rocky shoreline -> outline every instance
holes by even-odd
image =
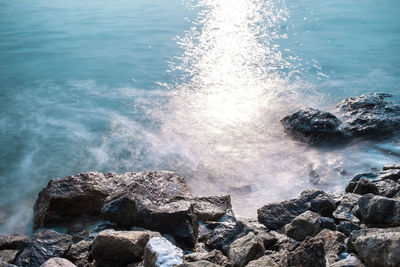
[[[298,197],[278,203],[270,203],[258,208],[258,218],[253,220],[237,220],[233,211],[230,196],[196,196],[179,174],[167,171],[131,172],[120,174],[94,172],[54,179],[40,192],[34,206],[33,228],[35,232],[32,236],[16,235],[0,235],[0,267],[20,266],[25,267],[85,266],[114,267],[124,266],[135,267],[171,266],[194,267],[212,266],[252,267],[275,266],[330,266],[334,267],[357,266],[400,266],[400,162],[384,165],[380,172],[357,174],[348,184],[344,192],[335,194],[315,189],[304,190]],[[352,138],[375,138],[382,128],[381,136],[390,136],[400,129],[400,105],[386,100],[387,94],[371,94],[345,100],[339,104],[340,110],[346,109],[341,119],[330,113],[313,109],[301,109],[281,120],[286,133],[301,141],[316,144],[348,140]]]

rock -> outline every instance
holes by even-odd
[[[363,221],[370,225],[393,226],[400,226],[400,202],[397,200],[385,197],[373,195],[374,194],[366,194],[359,199],[358,204],[359,202],[360,213]]]
[[[48,260],[40,266],[43,267],[76,267],[76,265],[75,265],[68,260],[63,258],[59,258],[55,257]]]
[[[274,203],[268,204],[257,210],[258,216],[258,221],[263,224],[269,229],[274,230],[281,228],[292,220],[297,216],[308,210],[310,210],[321,214],[324,216],[328,216],[334,210],[336,206],[334,201],[329,195],[324,192],[320,190],[307,190],[302,192],[299,197],[289,200],[278,203]]]
[[[349,236],[350,235],[352,231],[359,230],[360,230],[360,225],[353,223],[349,221],[342,221],[338,223],[337,230],[343,233],[347,236]]]
[[[190,191],[183,178],[175,173],[163,171],[156,172],[144,172],[117,174],[93,172],[51,180],[46,187],[40,192],[34,207],[34,221],[33,226],[35,230],[44,227],[50,227],[53,225],[70,224],[71,221],[84,215],[95,216],[99,217],[102,209],[105,203],[125,194],[135,195],[135,197],[145,199],[152,203],[159,204],[163,204],[177,196],[190,196]]]
[[[286,255],[287,254],[283,253],[276,252],[276,253],[268,255],[266,255],[256,260],[250,261],[249,264],[246,265],[246,267],[267,267],[265,266],[272,267],[278,267],[287,266],[285,261],[286,259]]]
[[[276,244],[272,249],[272,250],[287,251],[291,251],[295,249],[298,243],[298,241],[294,240],[294,239],[287,236],[278,232],[274,231],[270,231],[270,234],[274,235],[277,240]]]
[[[18,267],[16,265],[10,264],[0,260],[0,267]]]
[[[31,267],[41,266],[44,262],[51,258],[56,257],[60,257],[66,254],[72,242],[72,237],[68,235],[58,233],[52,230],[45,230],[45,231],[36,233],[32,236],[29,245],[27,245],[17,257],[15,261],[16,265],[24,267],[28,266]]]
[[[131,263],[138,262],[142,258],[146,244],[149,239],[149,234],[145,232],[135,231],[126,231],[104,230],[97,235],[93,242],[91,253],[97,264],[101,266],[108,266],[112,267],[121,266],[125,266]]]
[[[398,182],[400,178],[400,169],[389,169],[378,173],[378,177],[380,180],[389,179],[394,180],[392,181]]]
[[[29,237],[24,235],[0,235],[0,250],[7,249],[14,250],[18,250],[23,247],[27,245],[29,242]]]
[[[339,260],[340,258],[340,253],[342,253],[345,249],[345,242],[346,236],[340,232],[328,230],[329,229],[324,229],[316,235],[316,238],[320,238],[324,240],[325,242],[324,246],[325,250],[326,258],[328,263],[331,264]]]
[[[321,143],[334,140],[339,140],[344,137],[340,129],[341,121],[333,114],[316,109],[310,108],[306,108],[304,109],[300,109],[295,112],[294,113],[283,118],[281,121],[285,132],[294,138],[301,141],[313,144],[317,143]]]
[[[367,266],[388,267],[400,266],[400,228],[396,228],[376,229],[372,228],[370,229],[365,229],[352,232],[349,238],[348,245],[349,249],[355,251],[362,261],[366,263]]]
[[[257,237],[254,233],[250,233],[245,236],[237,239],[230,245],[229,249],[228,256],[234,267],[240,267],[245,266],[249,261],[257,259],[264,255],[265,251],[264,245],[261,239]]]
[[[352,193],[362,195],[370,193],[378,195],[379,193],[378,187],[376,186],[374,182],[369,180],[370,179],[361,178],[358,182]]]
[[[365,265],[354,255],[352,255],[344,259],[334,263],[329,266],[331,267],[365,267]]]
[[[335,221],[331,218],[325,217],[321,217],[320,219],[321,229],[328,229],[334,231],[336,231],[336,226]]]
[[[346,192],[348,192],[363,195],[369,193],[380,195],[388,197],[392,197],[400,190],[400,186],[396,182],[396,176],[391,173],[386,172],[381,172],[380,174],[368,173],[359,174],[354,177],[349,183],[346,188]]]
[[[306,211],[292,220],[289,224],[286,225],[283,229],[286,235],[298,241],[303,241],[306,237],[311,236],[315,236],[321,229],[321,216],[318,214],[310,211]]]
[[[360,173],[362,174],[357,174],[357,175],[353,177],[347,185],[345,190],[347,194],[348,193],[354,193],[354,191],[358,183],[361,179],[365,179],[373,181],[374,180],[376,180],[378,175],[375,173]]]
[[[137,212],[139,208],[136,200],[134,195],[128,193],[118,197],[109,201],[104,204],[101,210],[102,217],[109,221],[128,228],[134,224],[134,217]]]
[[[144,259],[144,266],[149,267],[163,267],[178,266],[183,263],[183,251],[179,248],[175,246],[170,242],[166,239],[162,237],[155,237],[150,239],[146,246],[145,250]]]
[[[325,255],[324,242],[322,239],[311,238],[307,238],[304,242],[298,243],[298,246],[294,250],[287,253],[287,266],[292,266],[313,267],[325,267],[326,265]]]
[[[390,136],[400,128],[400,105],[387,100],[387,98],[393,97],[392,95],[379,93],[373,93],[345,99],[338,104],[338,108],[344,113],[343,116],[345,118],[346,130],[352,137],[364,137],[381,138],[386,136]]]
[[[352,212],[354,207],[358,204],[358,200],[361,196],[356,194],[350,193],[348,193],[344,195],[340,201],[340,203],[337,208],[333,213],[333,217],[337,220],[339,221],[346,220],[355,223],[360,223],[360,221]]]
[[[216,250],[212,250],[211,252],[203,252],[193,253],[186,255],[185,255],[184,259],[189,262],[195,262],[205,260],[221,266],[228,266],[229,262],[228,258],[223,255],[220,251]]]
[[[181,267],[219,267],[220,265],[215,264],[211,262],[204,260],[202,260],[200,261],[184,263],[177,266]]]
[[[76,265],[79,266],[83,266],[89,263],[91,255],[90,254],[92,243],[92,242],[85,240],[83,240],[75,244],[72,244],[66,256],[67,260],[68,259]]]
[[[375,182],[375,184],[378,189],[379,195],[391,198],[392,197],[396,195],[400,190],[400,185],[394,181],[390,179],[385,179],[383,180],[382,180]]]
[[[393,163],[385,164],[383,167],[383,169],[384,171],[389,170],[400,170],[400,162],[398,163]]]
[[[0,261],[2,261],[8,263],[13,263],[15,259],[17,254],[20,251],[16,250],[0,250]]]
[[[267,228],[264,225],[257,222],[251,221],[249,221],[245,223],[245,232],[247,232],[247,228],[248,229],[261,239],[266,249],[272,247],[277,242],[277,238],[273,235],[269,233]]]

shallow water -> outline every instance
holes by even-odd
[[[287,2],[276,0],[218,0],[189,1],[165,0],[161,1],[93,0],[80,2],[60,0],[28,2],[16,0],[0,2],[0,157],[0,210],[9,218],[0,227],[0,232],[29,231],[32,206],[38,192],[50,179],[93,170],[117,172],[165,169],[181,173],[198,194],[227,193],[232,194],[235,212],[240,216],[254,216],[256,209],[266,202],[277,201],[294,196],[306,188],[315,186],[332,191],[342,190],[347,182],[356,172],[379,168],[385,163],[399,160],[399,137],[381,142],[358,142],[342,147],[311,148],[293,141],[283,135],[278,119],[301,106],[311,106],[333,111],[336,102],[345,97],[376,91],[399,93],[400,52],[397,45],[400,41],[400,2],[394,0],[372,1],[339,0],[331,2],[296,0]]]

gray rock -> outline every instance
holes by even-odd
[[[263,224],[269,229],[273,230],[281,228],[292,220],[297,216],[308,210],[316,212],[324,216],[329,216],[336,207],[335,202],[329,195],[322,191],[313,189],[315,190],[307,190],[302,192],[299,197],[289,200],[278,203],[274,203],[268,204],[257,210],[258,216],[258,221]]]
[[[202,261],[190,262],[184,263],[179,265],[179,267],[217,267],[221,266],[214,263],[204,260],[200,260]]]
[[[8,263],[13,263],[19,250],[0,250],[0,261],[2,261]]]
[[[325,241],[324,245],[326,257],[328,263],[331,264],[339,260],[340,258],[340,253],[342,253],[345,249],[345,242],[346,236],[343,234],[337,231],[333,231],[326,229],[324,229],[316,235],[316,238],[320,238],[324,240]]]
[[[68,259],[76,265],[79,266],[83,266],[89,263],[90,261],[90,253],[92,245],[92,241],[83,240],[75,244],[72,244],[66,256],[67,260]]]
[[[46,231],[35,233],[32,237],[29,244],[22,251],[17,257],[15,261],[16,265],[24,267],[33,267],[40,266],[46,261],[51,258],[56,257],[60,257],[66,254],[68,250],[72,243],[72,237],[68,235],[64,234],[60,234],[52,230],[46,230]]]
[[[354,191],[358,183],[361,179],[366,179],[372,181],[376,180],[378,175],[375,173],[362,173],[354,176],[347,185],[345,189],[346,193],[354,193]]]
[[[389,179],[394,180],[392,181],[398,182],[400,178],[400,169],[397,169],[393,168],[395,169],[391,169],[385,170],[383,171],[378,173],[378,177],[380,180]]]
[[[0,235],[0,250],[5,249],[17,250],[25,246],[29,243],[29,237],[24,235]]]
[[[321,229],[321,216],[318,214],[310,211],[306,211],[292,220],[289,224],[286,225],[283,229],[286,235],[298,241],[303,241],[306,237],[311,236],[315,236]]]
[[[336,226],[335,221],[331,218],[325,217],[321,217],[320,220],[321,225],[321,229],[328,229],[334,231],[338,230],[336,228]]]
[[[343,233],[347,236],[349,236],[350,235],[352,231],[359,230],[361,229],[359,224],[356,224],[349,221],[342,221],[338,223],[337,230]]]
[[[6,262],[0,260],[0,267],[18,267],[16,265],[10,264]]]
[[[265,251],[264,245],[261,239],[253,233],[250,233],[245,236],[237,239],[230,245],[229,249],[228,256],[233,266],[238,267],[246,266],[245,265],[252,260],[257,259],[264,255]]]
[[[190,196],[190,191],[183,178],[175,173],[163,171],[157,172],[149,172],[116,174],[93,172],[84,174],[80,174],[59,179],[54,179],[49,182],[46,188],[41,191],[34,207],[34,219],[33,228],[37,229],[54,225],[69,224],[73,219],[78,219],[84,215],[96,216],[100,216],[101,210],[106,202],[113,200],[124,194],[132,194],[139,198],[143,198],[155,204],[163,204],[175,197],[181,195],[186,196]]]
[[[348,245],[349,249],[354,251],[367,266],[386,267],[391,267],[400,266],[400,228],[396,228],[376,229],[373,228],[369,229],[365,229],[352,232],[349,238]]]
[[[287,260],[286,258],[287,256],[285,252],[275,252],[275,253],[267,255],[264,256],[256,260],[251,261],[245,266],[248,267],[278,267],[287,266]]]
[[[292,114],[285,117],[281,120],[285,132],[294,138],[301,141],[313,144],[336,140],[343,138],[343,135],[340,129],[341,121],[333,114],[316,109],[312,108],[306,108],[304,109],[300,109]]]
[[[146,246],[145,250],[144,259],[144,267],[167,267],[178,266],[183,264],[183,251],[179,248],[175,246],[170,242],[166,239],[162,237],[155,237],[150,239]]]
[[[383,167],[383,169],[384,171],[389,170],[400,170],[400,162],[398,163],[393,163],[385,164]]]
[[[397,184],[395,178],[396,176],[389,172],[394,170],[382,172],[380,174],[368,173],[359,174],[354,177],[349,183],[346,188],[346,192],[358,194],[363,195],[369,193],[389,197],[393,197],[400,189],[400,185]],[[399,173],[400,176],[400,170]]]
[[[394,181],[390,179],[386,179],[382,180],[375,182],[376,187],[378,188],[379,194],[379,195],[391,198],[392,197],[396,195],[400,190],[400,185]]]
[[[354,215],[352,211],[354,207],[358,204],[358,200],[361,196],[356,194],[350,193],[348,193],[344,195],[340,201],[340,203],[337,208],[333,213],[333,216],[335,219],[340,221],[345,220],[355,223],[360,223],[360,220]]]
[[[55,257],[48,260],[40,266],[43,267],[76,267],[76,265],[75,265],[68,260],[63,258],[59,258]]]
[[[374,194],[368,194],[361,197],[358,202],[359,203],[361,218],[369,225],[396,226],[400,226],[400,202],[397,200],[385,197],[373,195]]]
[[[379,194],[379,190],[377,186],[374,182],[369,180],[370,179],[361,178],[357,183],[355,188],[354,189],[353,193],[357,194],[362,195],[370,193],[378,195]]]
[[[331,267],[365,267],[365,265],[354,255],[352,255],[344,259],[334,263],[329,266]]]
[[[324,242],[322,239],[311,238],[307,238],[306,240],[298,244],[294,250],[287,253],[287,266],[316,267],[325,267],[326,265],[325,255]]]
[[[223,255],[220,251],[216,250],[212,250],[211,252],[200,252],[188,254],[184,256],[185,261],[190,262],[195,262],[205,260],[221,266],[230,266],[228,258]]]
[[[149,239],[149,234],[145,232],[135,231],[124,231],[104,230],[97,235],[93,242],[91,253],[93,257],[98,265],[114,267],[119,266],[125,266],[131,263],[140,261],[143,255],[146,244]]]

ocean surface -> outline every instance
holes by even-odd
[[[119,172],[165,169],[182,173],[197,194],[231,194],[235,212],[240,217],[255,216],[256,209],[267,203],[293,197],[306,188],[318,187],[332,192],[342,190],[349,179],[358,172],[379,169],[386,163],[400,160],[399,136],[380,142],[358,142],[339,147],[314,148],[298,143],[283,135],[280,119],[298,107],[309,106],[332,111],[339,100],[369,92],[400,93],[400,0],[341,0],[327,1],[305,0],[201,0],[197,1],[159,0],[88,0],[84,1],[58,0],[46,1],[0,0],[0,217],[5,218],[0,225],[0,233],[30,232],[33,205],[38,193],[50,179],[90,171]]]

